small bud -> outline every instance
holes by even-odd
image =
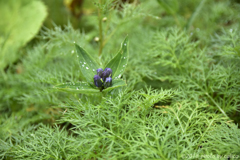
[[[96,42],[98,42],[100,40],[99,37],[95,37],[94,40]]]
[[[104,22],[107,21],[107,17],[105,17],[101,20]]]
[[[112,84],[112,78],[111,77],[107,77],[105,82],[104,85],[105,88],[110,87]]]
[[[94,82],[95,86],[100,87],[102,87],[102,83],[103,85],[101,77],[99,75],[95,75],[94,78]]]
[[[104,69],[100,68],[96,70],[97,72],[97,76],[98,74],[101,78],[103,71],[103,70]]]
[[[112,72],[111,68],[107,68],[103,71],[106,71],[109,75],[110,76],[112,77]]]
[[[101,79],[102,77],[103,81],[105,81],[107,77],[111,77],[112,75],[112,70],[110,68],[106,68],[102,73]]]

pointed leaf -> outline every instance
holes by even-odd
[[[111,68],[112,70],[112,77],[113,79],[118,78],[120,78],[124,71],[127,65],[128,59],[128,38],[127,36],[121,45],[121,49],[120,50],[114,58],[107,64],[105,68]]]
[[[116,79],[118,80],[114,80],[112,86],[107,88],[102,91],[103,92],[108,92],[116,88],[127,85],[125,81],[121,79]]]
[[[76,49],[79,62],[80,66],[80,69],[87,82],[91,85],[93,85],[93,79],[94,75],[96,75],[97,74],[96,69],[100,68],[100,66],[86,51],[82,48],[77,45],[75,45]]]
[[[67,92],[76,93],[81,93],[85,94],[94,93],[100,93],[99,89],[92,88],[88,83],[84,82],[79,82],[75,83],[67,83],[59,84],[53,87],[54,88],[58,90]]]

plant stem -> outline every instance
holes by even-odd
[[[102,53],[103,45],[103,41],[102,26],[102,17],[101,12],[102,12],[101,8],[102,0],[99,0],[99,5],[100,5],[98,9],[98,14],[99,28],[99,40],[100,38],[99,43],[99,52],[98,56],[100,57]]]

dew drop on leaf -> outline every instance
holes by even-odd
[[[79,90],[78,86],[76,89]]]
[[[87,66],[86,69],[89,69]]]
[[[126,58],[125,56],[124,59]]]
[[[126,43],[123,44],[126,46]]]
[[[86,62],[83,63],[86,64]]]
[[[84,65],[81,66],[84,67]]]
[[[72,50],[71,52],[73,55],[74,51],[74,50]]]
[[[95,71],[95,69],[92,70]]]

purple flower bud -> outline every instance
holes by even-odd
[[[97,71],[97,75],[99,75],[101,77],[103,70],[104,69],[100,68],[95,71]]]
[[[100,87],[102,87],[103,82],[102,81],[101,77],[99,75],[95,75],[94,78],[94,82],[95,86]]]
[[[109,75],[110,76],[112,77],[112,69],[110,68],[105,68],[104,72],[105,70]]]
[[[112,75],[112,70],[110,68],[106,68],[102,73],[101,79],[102,77],[103,81],[105,81],[107,77],[111,77]]]
[[[112,84],[112,78],[111,77],[107,77],[105,82],[104,85],[105,88],[110,87]]]

